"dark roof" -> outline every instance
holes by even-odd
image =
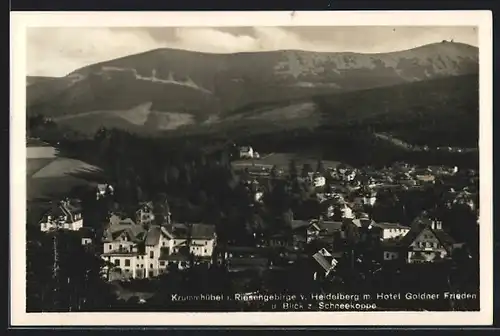
[[[411,225],[413,227],[421,228],[430,227],[432,223],[432,219],[431,219],[425,215],[421,215],[421,216],[416,217],[413,221]]]
[[[337,261],[335,257],[329,252],[324,249],[322,249],[313,255],[313,259],[315,259],[318,264],[327,272],[331,270],[335,265]]]
[[[410,246],[421,233],[425,228],[426,227],[419,227],[415,226],[410,229],[410,230],[400,241],[399,243],[401,247],[406,247]]]
[[[310,222],[305,220],[292,220],[291,223],[291,227],[293,230],[301,228],[308,227],[310,224]]]
[[[148,202],[144,202],[140,203],[139,208],[136,210],[138,211],[145,208],[150,208],[148,209],[152,210],[154,206],[153,204],[154,203],[150,201]]]
[[[319,224],[322,231],[324,230],[326,234],[327,233],[331,233],[342,230],[343,224],[343,222],[337,221],[323,221]]]
[[[403,247],[403,240],[405,236],[399,236],[393,238],[382,240],[380,243],[383,248],[388,249],[397,248],[399,249],[402,245]]]
[[[131,257],[139,255],[139,253],[138,252],[134,252],[123,250],[114,250],[116,251],[112,251],[105,253],[101,254],[104,256],[129,256]]]
[[[153,246],[158,244],[162,233],[165,234],[169,232],[166,230],[162,230],[162,227],[155,225],[150,227],[146,234],[145,241],[145,245],[149,246]]]
[[[384,222],[378,223],[374,222],[372,225],[375,227],[377,227],[383,229],[405,229],[410,230],[410,227],[402,225],[399,223],[388,223]]]
[[[374,224],[375,222],[372,220],[370,219],[361,218],[357,219],[354,219],[350,221],[353,224],[359,228],[364,227],[369,227],[369,226]]]
[[[448,234],[445,231],[441,230],[432,230],[438,239],[445,247],[446,248],[448,248],[452,246],[456,243],[454,239]]]
[[[188,261],[189,259],[189,255],[185,254],[187,253],[180,252],[169,254],[168,248],[162,248],[161,250],[161,254],[159,258],[159,260],[172,261]]]
[[[186,224],[177,223],[164,227],[170,233],[176,238],[180,239],[189,237],[192,239],[213,239],[215,235],[215,226],[213,225],[196,223],[194,224]]]
[[[81,214],[82,209],[80,203],[80,201],[76,199],[70,200],[64,200],[52,205],[50,209],[45,213],[44,217],[47,216],[60,217],[67,216],[66,222],[69,223],[76,221],[74,217],[76,214]]]
[[[343,226],[343,222],[337,221],[324,221],[320,220],[322,221],[313,222],[311,223],[310,228],[314,228],[317,230],[319,230],[320,234],[325,235],[330,235],[334,233],[342,230]]]
[[[132,225],[127,222],[123,223],[118,221],[114,224],[110,225],[104,233],[103,238],[103,242],[108,242],[113,241],[125,232],[131,240],[137,242],[142,241],[145,233],[145,231],[143,227],[139,225]]]
[[[453,238],[445,232],[446,231],[433,229],[429,226],[423,226],[419,227],[415,225],[401,240],[400,245],[403,247],[407,247],[412,244],[419,235],[426,229],[433,233],[436,237],[446,249],[451,248],[455,242]]]

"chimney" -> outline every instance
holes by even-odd
[[[442,222],[438,220],[437,222],[436,220],[436,230],[442,230]]]
[[[433,219],[431,224],[431,228],[434,230],[442,230],[442,222],[439,220]]]

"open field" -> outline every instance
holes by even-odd
[[[60,176],[62,177],[40,178],[32,178],[27,181],[27,202],[36,201],[41,201],[56,200],[68,194],[74,187],[92,185],[92,182],[88,181],[88,180],[72,176]]]
[[[56,158],[32,159],[27,159],[27,222],[32,224],[37,223],[44,212],[48,210],[52,202],[59,200],[63,197],[68,195],[75,187],[95,185],[100,177],[100,170],[96,167],[79,160],[76,160],[63,157]]]
[[[34,174],[48,165],[53,161],[56,159],[54,158],[38,158],[36,159],[27,159],[26,166],[26,173],[27,177],[31,177]]]
[[[260,159],[248,160],[237,160],[232,163],[235,169],[242,169],[255,167],[256,168],[262,167],[263,168],[271,168],[275,166],[279,169],[283,170],[287,170],[289,166],[290,160],[294,160],[299,170],[305,164],[310,164],[314,168],[316,167],[318,162],[318,158],[313,157],[312,155],[308,155],[295,153],[271,153],[269,154],[262,154],[262,157]],[[327,160],[321,160],[325,168],[334,168],[341,163],[337,161]]]
[[[82,161],[73,159],[65,158],[57,158],[44,167],[34,174],[33,174],[32,178],[38,178],[61,177],[70,174],[86,173],[93,172],[100,172],[99,168],[88,164]]]

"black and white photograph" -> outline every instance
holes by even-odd
[[[34,323],[123,325],[148,323],[157,315],[155,324],[338,324],[486,323],[492,319],[492,217],[491,174],[492,58],[491,17],[486,11],[450,12],[284,13],[249,13],[109,13],[20,15],[13,47],[13,80],[12,139],[18,149],[11,151],[13,214],[11,228],[12,309],[19,312],[19,320]],[[390,313],[408,313],[414,320]]]

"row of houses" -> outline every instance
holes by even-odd
[[[351,248],[359,249],[355,253],[369,255],[375,262],[386,263],[415,264],[419,263],[434,262],[450,258],[455,248],[460,247],[442,228],[442,223],[438,220],[423,216],[415,220],[411,227],[405,226],[398,223],[377,223],[365,216],[358,218],[346,218],[341,221],[315,220],[310,221],[294,220],[289,231],[278,233],[262,239],[258,246],[221,246],[218,250],[217,258],[219,263],[223,263],[227,266],[229,271],[235,272],[253,269],[268,269],[285,267],[300,260],[308,260],[314,262],[328,274],[340,262],[345,262]],[[358,244],[352,245],[353,241],[361,242],[364,247]],[[317,250],[309,250],[314,246]]]
[[[135,214],[135,219],[122,217],[115,214],[111,215],[101,237],[96,237],[96,233],[84,226],[84,221],[81,204],[76,200],[64,199],[50,208],[42,218],[39,224],[41,232],[49,232],[60,229],[79,232],[82,245],[94,245],[95,249],[105,262],[104,275],[108,280],[155,277],[163,273],[170,267],[181,269],[187,267],[193,263],[212,263],[212,258],[217,241],[215,226],[199,223],[171,223],[170,214],[167,208],[161,226],[156,224],[153,204],[149,202],[140,204]]]
[[[424,215],[417,218],[411,226],[405,226],[398,223],[377,223],[364,214],[356,216],[347,210],[339,221],[320,219],[311,221],[293,220],[289,230],[284,230],[262,239],[261,243],[256,247],[224,246],[217,248],[217,237],[214,226],[200,223],[172,223],[169,210],[165,209],[164,218],[158,226],[152,202],[140,204],[134,218],[124,218],[118,215],[111,215],[108,225],[104,228],[102,237],[97,237],[84,227],[81,207],[77,201],[65,199],[52,208],[40,221],[40,230],[47,232],[58,228],[81,232],[83,245],[94,244],[107,265],[104,274],[109,280],[137,278],[153,278],[172,268],[182,269],[194,264],[224,263],[230,271],[241,270],[252,268],[281,267],[292,264],[299,258],[312,258],[304,251],[313,243],[328,252],[328,256],[343,254],[352,241],[364,242],[367,250],[374,258],[386,262],[400,261],[406,263],[432,262],[450,257],[457,244],[453,240],[443,229],[440,220]],[[270,250],[286,251],[282,257],[271,259],[261,256]],[[314,260],[325,257],[325,253],[315,254]]]

